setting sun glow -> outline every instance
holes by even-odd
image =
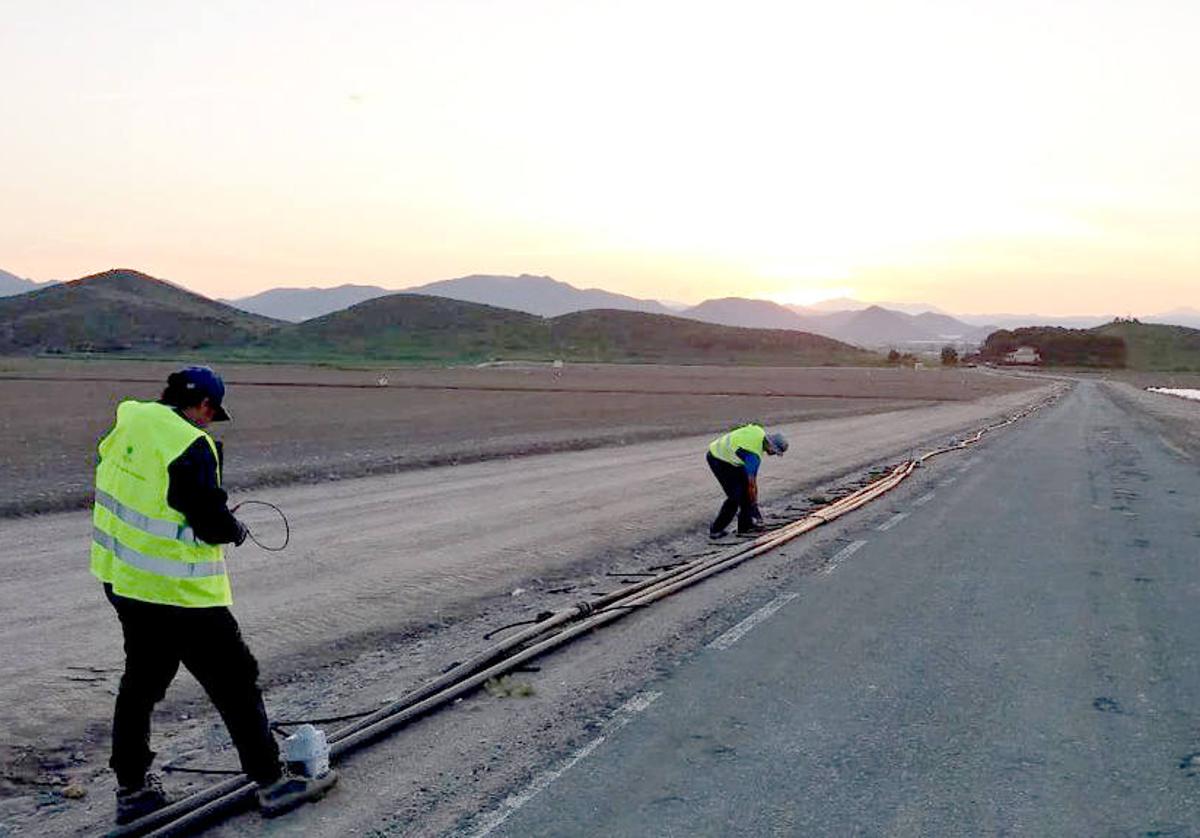
[[[64,15],[54,4],[30,4],[8,14],[4,70],[10,119],[0,143],[6,186],[0,194],[0,267],[37,279],[70,278],[117,265],[135,267],[217,297],[243,296],[272,286],[371,283],[397,288],[470,273],[535,273],[637,296],[684,300],[751,295],[802,303],[853,293],[863,299],[918,299],[959,310],[1144,311],[1200,302],[1200,109],[1194,107],[1194,80],[1200,77],[1200,5],[1179,0],[1135,4],[890,2],[716,4],[662,0],[635,3],[521,2],[415,2],[294,5],[80,4]]]

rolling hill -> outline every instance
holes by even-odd
[[[1100,335],[1123,340],[1126,347],[1126,364],[1129,368],[1138,370],[1183,372],[1188,371],[1200,371],[1200,330],[1183,326],[1145,323],[1128,320],[1117,320],[1089,331]]]
[[[256,343],[255,350],[271,356],[304,359],[331,358],[361,358],[426,361],[433,360],[482,359],[493,357],[544,357],[547,344],[547,328],[542,318],[522,312],[431,296],[400,293],[371,299],[342,310],[280,329]]]
[[[936,333],[922,326],[914,316],[876,306],[871,306],[853,314],[837,325],[822,329],[823,333],[834,335],[842,340],[862,346],[885,346],[900,345],[911,342],[937,340]]]
[[[154,351],[235,345],[268,333],[278,325],[275,321],[246,313],[136,271],[115,269],[83,278],[0,299],[0,353]]]
[[[879,360],[875,355],[820,336],[786,330],[757,330],[718,326],[672,316],[613,310],[589,310],[547,319],[521,312],[438,297],[403,293],[365,301],[346,310],[283,328],[255,343],[253,352],[280,359],[359,358],[399,361],[481,361],[499,359],[594,361],[599,362],[729,363],[797,365],[872,363]]]
[[[682,316],[693,319],[716,324],[749,328],[809,330],[809,319],[782,305],[766,300],[731,297],[707,300],[682,312]]]
[[[877,355],[826,337],[788,329],[753,329],[707,324],[678,317],[631,312],[599,310],[574,313],[550,320],[554,350],[561,357],[574,360],[615,361],[622,360],[671,363],[758,364],[793,366],[870,364],[879,361]]]

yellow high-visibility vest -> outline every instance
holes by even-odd
[[[183,515],[168,505],[169,465],[201,437],[207,441],[217,459],[216,445],[209,434],[187,421],[165,404],[129,400],[118,405],[116,426],[99,444],[100,463],[97,468],[90,571],[120,596],[148,602],[190,607],[228,606],[232,601],[222,547],[198,541]],[[219,458],[217,480],[220,485]]]
[[[731,431],[713,441],[709,447],[710,453],[719,460],[738,466],[746,466],[736,453],[739,448],[755,454],[762,458],[765,452],[765,430],[758,424],[747,424]]]

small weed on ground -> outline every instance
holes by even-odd
[[[501,698],[519,697],[521,698],[533,696],[536,692],[531,684],[523,682],[518,682],[506,675],[499,678],[492,678],[484,683],[484,688],[492,697]]]

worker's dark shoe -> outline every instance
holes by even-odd
[[[299,806],[306,802],[319,800],[338,780],[337,772],[331,769],[320,777],[312,778],[286,773],[277,781],[265,787],[259,789],[257,793],[260,810],[264,817],[275,817]]]
[[[755,523],[744,529],[738,529],[737,535],[742,536],[756,536],[764,533],[768,531],[768,527],[760,523]]]
[[[140,787],[118,787],[116,794],[117,798],[116,821],[120,826],[130,823],[170,804],[171,800],[164,791],[159,776],[147,773]]]
[[[722,530],[718,531],[709,530],[708,537],[712,540],[719,540],[726,537],[729,533],[727,529]]]

